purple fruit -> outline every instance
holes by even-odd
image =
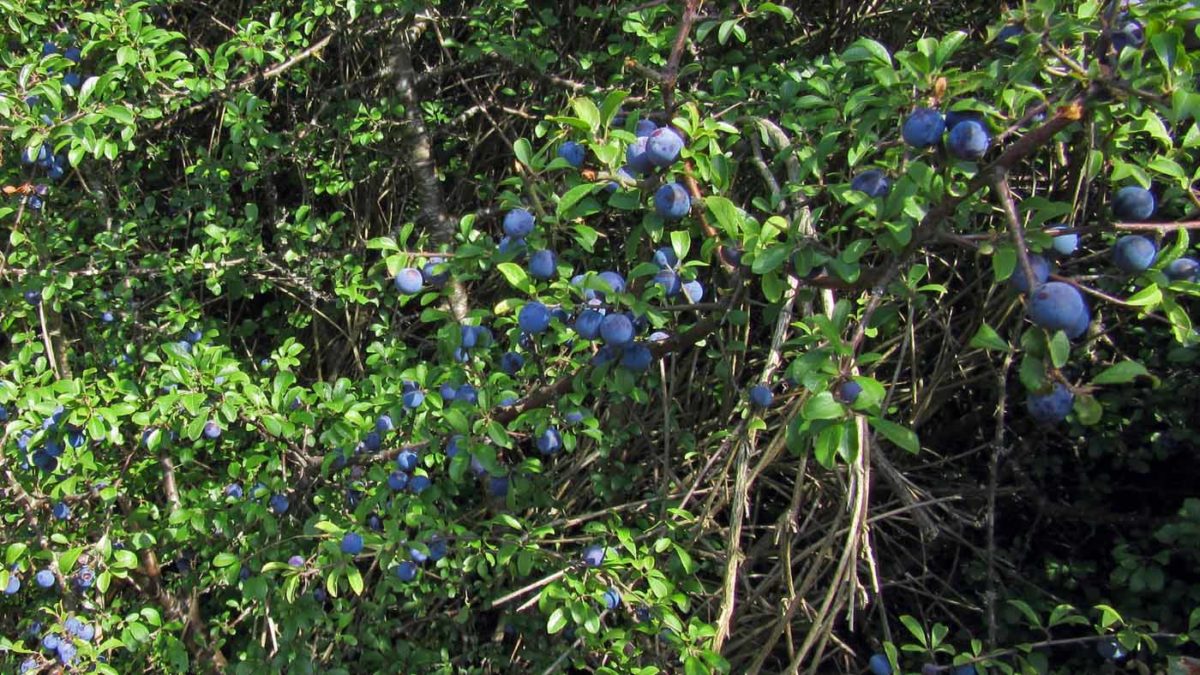
[[[215,421],[211,421],[206,422],[202,432],[204,437],[209,439],[214,440],[220,437],[222,431],[220,425]]]
[[[35,576],[35,581],[40,588],[47,589],[55,585],[56,579],[52,571],[48,569],[44,569],[37,572]]]
[[[666,246],[656,249],[653,255],[653,262],[663,269],[674,269],[678,264],[678,258],[672,247]]]
[[[618,590],[610,586],[604,593],[603,596],[604,606],[610,610],[616,610],[621,604],[622,599]]]
[[[677,160],[684,145],[683,140],[676,131],[668,127],[664,127],[655,130],[647,136],[646,153],[649,160],[655,167],[668,167]]]
[[[440,257],[432,257],[421,267],[421,272],[424,282],[434,287],[441,287],[448,280],[449,272],[444,269],[444,259]]]
[[[851,183],[851,189],[864,193],[873,198],[886,196],[890,190],[890,182],[886,176],[881,170],[875,169],[871,169],[863,172],[854,177]]]
[[[518,353],[509,351],[503,354],[500,360],[500,366],[502,371],[510,375],[517,373],[524,365],[525,359]]]
[[[418,567],[414,562],[408,561],[403,561],[395,568],[396,570],[395,574],[401,581],[406,583],[414,580],[417,575]]]
[[[1200,263],[1191,258],[1185,257],[1181,257],[1168,264],[1164,270],[1167,277],[1172,281],[1196,281],[1200,272]]]
[[[693,280],[682,283],[682,291],[686,299],[690,303],[697,303],[703,298],[704,292],[704,288],[700,281],[696,280]]]
[[[853,404],[862,392],[862,386],[855,381],[851,380],[841,384],[838,390],[838,395],[841,400],[849,404]]]
[[[550,427],[543,431],[536,439],[536,445],[540,453],[544,455],[552,455],[562,449],[563,445],[561,435],[556,428]]]
[[[691,206],[691,200],[685,188],[678,183],[671,183],[661,186],[654,194],[654,204],[656,213],[665,220],[677,220],[682,218],[690,212]]]
[[[607,315],[602,319],[600,330],[600,336],[607,345],[618,347],[624,346],[632,341],[634,334],[634,326],[629,317],[624,314],[617,313]]]
[[[410,480],[408,486],[409,491],[415,494],[421,494],[431,486],[431,480],[428,476],[420,475],[415,475]]]
[[[1033,272],[1035,287],[1039,286],[1047,281],[1050,273],[1050,267],[1048,261],[1041,255],[1033,254],[1029,256],[1030,266]],[[1021,265],[1017,265],[1012,274],[1009,281],[1012,287],[1019,293],[1027,293],[1029,290],[1029,281],[1024,269]]]
[[[1082,315],[1086,317],[1087,309],[1082,296],[1074,286],[1061,282],[1049,282],[1036,289],[1031,295],[1027,310],[1030,320],[1035,324],[1052,331],[1077,329]]]
[[[651,120],[645,119],[639,119],[635,126],[635,137],[646,137],[658,129],[657,124]]]
[[[400,451],[396,458],[397,467],[402,471],[407,472],[411,472],[417,467],[419,460],[418,454],[412,448],[405,448]]]
[[[959,123],[951,129],[948,138],[948,148],[953,155],[964,160],[977,160],[985,155],[990,143],[990,135],[984,125],[974,120],[966,120]]]
[[[604,316],[600,312],[590,309],[586,309],[581,311],[574,324],[575,331],[584,339],[593,340],[597,338],[600,334],[600,330]]]
[[[1157,246],[1149,239],[1140,235],[1127,235],[1118,239],[1113,249],[1113,262],[1121,270],[1128,273],[1135,273],[1144,271],[1152,265],[1157,256]]]
[[[1052,242],[1053,249],[1058,253],[1065,256],[1073,254],[1078,249],[1079,238],[1078,234],[1072,233],[1054,236]],[[1056,225],[1050,229],[1057,230],[1064,230],[1068,228],[1064,225]]]
[[[1066,418],[1073,406],[1074,394],[1061,383],[1056,382],[1050,392],[1043,394],[1031,393],[1027,400],[1027,408],[1030,416],[1040,423],[1051,423],[1060,421]]]
[[[361,535],[355,532],[347,532],[343,537],[341,544],[341,551],[348,555],[355,556],[361,553],[364,547],[364,543]]]
[[[908,145],[918,148],[928,147],[936,144],[941,137],[945,127],[945,122],[941,112],[923,107],[917,109],[907,117],[902,126],[902,138]]]
[[[515,240],[525,238],[532,232],[535,221],[534,217],[528,210],[522,209],[516,209],[507,213],[503,220],[503,228],[506,235]]]
[[[554,252],[550,250],[536,250],[530,257],[527,268],[529,275],[537,279],[548,280],[553,278],[556,273],[556,257]]]
[[[633,143],[628,146],[626,153],[626,159],[628,167],[634,172],[640,174],[647,174],[654,168],[647,151],[648,137],[639,137]]]
[[[1139,186],[1126,186],[1119,189],[1113,199],[1112,208],[1117,218],[1122,221],[1145,221],[1153,215],[1155,208],[1155,200],[1153,194],[1148,190]]]
[[[394,281],[394,285],[398,291],[404,294],[410,295],[418,293],[422,290],[424,279],[420,270],[411,267],[401,269],[397,274]]]
[[[534,301],[525,304],[518,313],[518,324],[521,329],[528,333],[539,333],[544,331],[549,327],[551,318],[548,308],[544,304]]]
[[[615,271],[606,271],[600,273],[598,276],[601,282],[610,289],[614,293],[621,293],[625,291],[626,285],[624,277]],[[605,297],[602,294],[598,296],[602,299]]]
[[[759,408],[767,408],[773,403],[773,395],[770,389],[766,385],[760,384],[756,384],[749,389],[749,398],[752,404]]]
[[[590,567],[598,567],[603,563],[605,556],[605,547],[598,545],[593,545],[586,548],[583,555],[583,559],[586,565]]]
[[[656,274],[653,281],[657,285],[662,287],[666,296],[671,297],[678,294],[681,289],[681,281],[678,274],[672,270],[668,269],[663,269]]]
[[[648,347],[642,344],[634,344],[628,346],[623,350],[620,362],[621,366],[629,370],[637,372],[644,372],[649,368],[653,360],[652,354]]]
[[[559,146],[557,152],[557,156],[563,158],[572,166],[576,168],[582,167],[585,159],[585,149],[578,143],[574,141],[566,141]]]

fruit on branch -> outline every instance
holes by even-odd
[[[582,145],[574,141],[565,141],[557,148],[557,156],[562,158],[575,168],[582,168],[585,158],[585,150]]]
[[[1113,262],[1121,270],[1128,273],[1135,273],[1144,271],[1152,265],[1157,256],[1157,246],[1149,239],[1140,235],[1126,235],[1117,240],[1113,248]]]
[[[1082,317],[1088,317],[1088,311],[1081,293],[1072,285],[1062,282],[1050,282],[1042,285],[1035,290],[1030,297],[1027,309],[1028,316],[1033,323],[1051,331],[1063,330],[1068,331],[1077,330]]]
[[[1166,267],[1164,271],[1167,277],[1172,281],[1196,281],[1200,276],[1200,263],[1191,258],[1186,257],[1182,257],[1170,262]]]
[[[764,384],[756,384],[750,388],[748,394],[750,402],[756,407],[764,409],[770,407],[773,401],[773,395],[769,387]]]
[[[980,122],[968,119],[959,123],[952,128],[948,137],[948,149],[954,156],[964,160],[976,160],[984,156],[990,144],[990,135],[984,125]]]
[[[503,229],[506,235],[514,240],[523,239],[532,233],[535,221],[533,216],[527,209],[514,209],[506,214],[503,219]]]
[[[1145,221],[1153,215],[1156,205],[1154,195],[1148,190],[1139,186],[1126,186],[1119,189],[1113,198],[1112,209],[1118,220],[1125,221]]]
[[[1033,254],[1029,256],[1030,266],[1033,272],[1035,287],[1039,286],[1047,281],[1050,273],[1050,267],[1048,261],[1041,255]],[[1023,294],[1029,292],[1029,280],[1022,265],[1017,265],[1010,278],[1010,284],[1016,291]]]
[[[646,149],[647,157],[651,164],[661,168],[670,166],[678,159],[684,144],[683,140],[673,128],[663,127],[654,131],[647,136]]]
[[[882,170],[875,169],[870,169],[860,173],[851,180],[851,189],[864,193],[873,198],[886,196],[890,190],[890,182]]]
[[[678,183],[671,183],[661,186],[654,194],[654,204],[656,213],[665,220],[679,220],[688,214],[691,208],[691,200],[685,188]]]
[[[1037,422],[1046,424],[1063,421],[1072,409],[1074,398],[1074,393],[1060,382],[1055,382],[1052,389],[1047,393],[1030,393],[1027,399],[1027,409],[1031,417]]]
[[[424,279],[420,270],[410,267],[401,269],[396,275],[394,283],[397,290],[402,293],[408,295],[412,295],[420,292],[423,287]]]
[[[929,108],[921,107],[912,112],[904,121],[901,132],[903,140],[909,145],[916,148],[924,148],[937,144],[943,133],[945,126],[945,121],[941,113]]]

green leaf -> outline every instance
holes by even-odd
[[[349,565],[347,571],[347,579],[352,590],[357,595],[361,595],[364,588],[364,582],[361,573],[355,565]]]
[[[1020,611],[1032,627],[1039,630],[1042,626],[1041,619],[1028,603],[1018,599],[1009,599],[1008,603]]]
[[[548,620],[547,627],[547,632],[552,635],[562,631],[566,626],[568,622],[568,618],[562,607],[557,607],[551,614]]]
[[[912,430],[907,427],[879,417],[870,417],[869,422],[871,427],[882,434],[894,444],[913,454],[917,454],[921,448],[918,437]]]
[[[595,190],[596,186],[591,183],[583,183],[572,188],[561,197],[556,207],[556,214],[560,219],[564,219],[567,213],[577,204],[583,199],[588,196]]]
[[[513,287],[523,290],[527,288],[529,284],[527,273],[521,266],[511,262],[504,262],[496,265],[497,268],[506,279]]]
[[[1142,289],[1126,300],[1127,303],[1137,306],[1153,307],[1162,301],[1162,294],[1158,286],[1151,285]]]
[[[1007,280],[1014,272],[1017,262],[1017,255],[1015,249],[1008,245],[1002,245],[997,247],[992,257],[992,262],[994,277],[998,283]]]
[[[711,195],[704,198],[706,206],[713,214],[717,222],[726,235],[736,240],[740,239],[742,219],[737,207],[730,199],[717,195]]]
[[[900,620],[914,638],[924,647],[928,645],[926,632],[920,622],[914,617],[910,615],[901,615]]]
[[[980,325],[975,334],[971,339],[969,345],[973,347],[987,350],[1004,351],[1006,352],[1011,350],[1010,345],[1000,337],[998,333],[986,323]]]
[[[835,400],[831,392],[823,391],[811,397],[804,405],[801,412],[802,416],[805,420],[825,420],[841,418],[845,412],[842,404]]]
[[[516,159],[526,166],[532,168],[532,149],[529,141],[523,137],[513,143],[513,151]]]
[[[572,100],[572,107],[579,118],[585,121],[594,133],[599,128],[601,121],[601,115],[594,102],[588,98],[581,97]]]
[[[1091,395],[1077,395],[1073,403],[1073,409],[1075,413],[1077,421],[1082,425],[1089,426],[1096,424],[1102,419],[1103,413],[1103,409],[1100,403]]]
[[[26,543],[18,542],[9,545],[6,549],[5,558],[5,565],[10,566],[20,558],[26,551],[28,547]]]
[[[1049,339],[1049,349],[1053,365],[1057,368],[1061,368],[1066,365],[1070,356],[1071,347],[1070,342],[1063,331],[1059,330]]]
[[[68,550],[59,555],[58,562],[58,566],[62,573],[66,574],[70,572],[78,558],[83,553],[84,547],[76,547]]]
[[[1150,376],[1149,372],[1143,365],[1138,362],[1130,360],[1125,360],[1108,368],[1103,371],[1093,379],[1093,384],[1103,385],[1106,384],[1122,384],[1130,382],[1140,376]]]
[[[850,46],[843,54],[843,59],[849,63],[865,61],[875,61],[883,65],[892,66],[891,56],[885,46],[868,38],[862,38]]]
[[[220,553],[214,558],[213,565],[217,568],[225,568],[238,563],[239,559],[236,555],[229,553]]]
[[[764,274],[773,270],[780,266],[787,258],[791,250],[790,246],[786,244],[776,244],[755,256],[751,269],[754,274]]]

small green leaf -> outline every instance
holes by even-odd
[[[1049,341],[1049,349],[1053,365],[1057,368],[1061,368],[1066,365],[1070,356],[1070,342],[1064,332],[1060,330],[1055,332]]]
[[[556,207],[556,215],[561,219],[565,217],[573,207],[595,190],[596,185],[591,183],[583,183],[572,188],[565,193],[561,198]]]
[[[552,635],[562,631],[568,623],[568,618],[562,607],[557,607],[551,614],[548,620],[547,627],[547,632]]]
[[[1002,339],[994,329],[985,323],[980,325],[975,334],[971,339],[969,344],[973,347],[987,350],[1004,351],[1006,352],[1012,350],[1007,342]]]
[[[731,238],[740,239],[742,220],[737,207],[730,199],[717,195],[705,196],[705,204],[715,217],[722,230]]]
[[[582,97],[572,100],[572,107],[579,118],[585,121],[594,133],[599,128],[601,120],[601,115],[595,104],[591,99]]]
[[[914,617],[910,615],[901,615],[900,620],[914,638],[924,647],[928,645],[926,632],[920,622]]]
[[[524,138],[519,138],[513,145],[513,151],[516,159],[525,165],[532,168],[532,151],[531,146],[528,140]]]
[[[842,404],[835,400],[831,392],[825,391],[812,396],[804,405],[801,412],[802,416],[805,420],[825,420],[841,418],[845,412]]]
[[[217,568],[224,568],[236,564],[239,560],[238,556],[230,553],[220,553],[214,558],[213,565]]]
[[[1146,368],[1138,362],[1130,360],[1125,360],[1106,369],[1096,376],[1093,380],[1093,384],[1103,385],[1106,384],[1122,384],[1130,382],[1140,376],[1148,376],[1150,375]]]
[[[519,289],[524,289],[529,285],[527,273],[521,266],[511,262],[498,263],[496,267],[512,286]]]
[[[907,427],[879,417],[869,417],[870,426],[883,435],[893,443],[910,453],[917,454],[921,448],[918,437],[912,430]]]

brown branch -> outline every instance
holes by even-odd
[[[417,79],[413,66],[411,47],[405,38],[397,39],[392,62],[392,68],[396,75],[396,88],[400,99],[404,105],[405,120],[407,124],[408,164],[416,185],[417,197],[420,205],[418,220],[429,229],[432,241],[436,244],[447,244],[453,239],[456,221],[450,217],[446,210],[433,156],[429,132],[424,122],[415,88]],[[469,309],[466,291],[460,280],[453,276],[447,282],[451,312],[459,322],[466,319]]]
[[[686,2],[672,49],[667,65],[663,73],[662,82],[664,106],[668,121],[673,117],[675,103],[674,97],[682,54],[693,26],[697,18],[702,0],[686,0]]]

